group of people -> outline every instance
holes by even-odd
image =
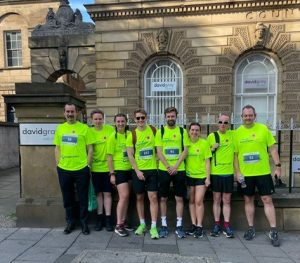
[[[242,110],[242,125],[234,131],[230,129],[230,118],[225,114],[220,114],[218,122],[218,131],[211,133],[206,139],[201,136],[201,125],[195,121],[185,129],[175,124],[178,113],[175,107],[166,108],[164,114],[166,125],[157,130],[147,123],[147,112],[142,109],[135,110],[133,117],[137,127],[129,130],[127,124],[127,115],[120,113],[114,116],[115,127],[104,124],[104,112],[100,110],[91,111],[92,128],[76,120],[76,105],[66,104],[64,111],[66,122],[58,126],[54,138],[58,177],[62,193],[67,223],[64,233],[69,235],[75,228],[75,211],[74,185],[76,185],[80,209],[80,220],[83,234],[90,234],[87,222],[88,212],[88,189],[91,176],[98,203],[95,231],[102,230],[104,220],[107,231],[114,231],[121,236],[127,236],[130,228],[126,221],[131,185],[136,197],[136,207],[139,220],[139,224],[135,231],[135,235],[142,235],[147,231],[144,200],[146,194],[149,200],[151,220],[150,235],[152,239],[165,238],[169,233],[167,216],[168,198],[172,182],[176,203],[176,223],[175,232],[179,239],[191,235],[198,238],[203,237],[204,198],[206,190],[211,187],[213,194],[213,208],[214,222],[210,235],[217,237],[222,231],[227,238],[234,238],[234,233],[230,225],[231,203],[235,175],[237,181],[241,183],[245,202],[245,212],[249,227],[243,236],[247,241],[255,237],[254,218],[255,208],[254,204],[255,190],[257,189],[263,203],[266,216],[271,228],[269,235],[271,242],[274,246],[279,246],[279,239],[276,227],[275,209],[272,200],[274,188],[269,161],[269,152],[275,164],[274,175],[281,176],[281,166],[273,135],[265,125],[255,122],[256,114],[254,106],[246,105]],[[188,188],[189,209],[192,225],[186,232],[183,228],[184,199]],[[114,227],[111,219],[112,187],[116,186],[119,197],[116,210],[116,226]],[[157,229],[158,212],[160,208],[161,228]],[[221,225],[221,213],[225,221]]]

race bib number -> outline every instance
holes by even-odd
[[[253,152],[255,153],[248,153],[243,155],[243,159],[244,163],[248,164],[249,163],[256,163],[260,161],[260,156],[258,152]]]
[[[166,148],[164,152],[165,152],[165,156],[168,158],[178,158],[179,154],[179,148]]]
[[[62,138],[62,144],[69,145],[77,145],[78,140],[78,136],[76,135],[63,135]]]
[[[128,155],[126,150],[124,151],[123,152],[123,162],[127,162],[128,160]]]
[[[151,159],[153,156],[153,149],[143,149],[139,151],[139,153],[140,159]]]

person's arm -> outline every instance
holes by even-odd
[[[56,145],[55,148],[55,157],[56,165],[57,167],[60,159],[60,146]]]
[[[275,165],[274,176],[282,177],[281,176],[281,167],[280,160],[279,155],[277,149],[278,148],[274,145],[273,144],[270,148],[269,146],[269,152],[271,155]],[[280,166],[278,166],[279,164]]]
[[[113,162],[113,158],[111,154],[107,154],[107,160],[110,173],[110,181],[114,186],[115,184],[115,180],[116,182],[115,175]]]
[[[143,172],[141,172],[138,168],[137,164],[134,157],[134,149],[131,147],[127,147],[127,151],[128,157],[133,169],[135,170],[137,177],[141,180],[145,180],[145,178]]]
[[[163,164],[166,168],[169,174],[172,174],[170,173],[171,171],[171,167],[167,161],[164,155],[163,156],[163,152],[162,147],[158,146],[156,147],[157,153],[157,155],[159,159]]]
[[[87,145],[88,160],[88,165],[91,169],[92,165],[93,159],[93,144],[89,145]]]
[[[235,153],[234,156],[234,167],[236,178],[236,179],[239,183],[241,174],[240,170],[238,158],[238,153]]]
[[[185,159],[187,157],[188,151],[188,147],[186,146],[185,145],[184,149],[180,155],[175,165],[173,166],[171,166],[171,174],[176,174],[177,172],[177,170],[180,165]]]
[[[206,175],[205,186],[207,187],[211,184],[210,179],[210,171],[211,173],[210,168],[211,164],[210,163],[210,159],[206,159],[205,162]]]

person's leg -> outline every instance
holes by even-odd
[[[231,206],[231,193],[223,193],[222,196],[223,207],[223,211],[224,221],[226,222],[230,222]]]
[[[65,210],[66,221],[68,225],[71,224],[73,229],[75,224],[74,219],[75,200],[74,199],[75,194],[74,187],[74,178],[70,173],[59,168],[57,169],[59,182],[62,194],[63,199],[63,203]],[[67,231],[67,232],[71,233],[68,231]]]
[[[136,194],[136,203],[137,211],[139,219],[140,220],[145,220],[144,209],[144,193],[138,193],[140,194]]]
[[[255,196],[246,196],[245,194],[244,198],[245,204],[245,212],[247,220],[249,227],[253,227],[254,225],[254,219],[255,211],[254,200]]]
[[[261,199],[264,205],[264,211],[271,228],[276,228],[276,219],[275,208],[272,200],[272,196],[268,195],[264,195],[266,196],[261,196]]]
[[[88,215],[88,191],[90,179],[90,172],[88,167],[86,167],[80,171],[76,171],[76,186],[78,194],[79,203],[80,207],[80,221],[82,225],[82,230],[83,234],[89,234],[89,230],[87,225]]]
[[[154,192],[148,191],[148,196],[150,204],[150,211],[152,224],[154,221],[156,224],[158,213],[158,205],[157,192]]]
[[[124,219],[126,218],[127,208],[128,208],[129,196],[129,188],[128,183],[122,183],[117,185],[118,194],[119,196],[119,200],[117,206],[116,213],[117,211],[117,225],[120,225],[124,223]]]
[[[221,207],[221,193],[219,192],[213,192],[213,209],[214,221],[218,223],[219,225],[220,223]]]
[[[199,227],[203,227],[202,226],[204,214],[204,201],[203,203],[205,193],[206,191],[206,187],[203,185],[197,185],[195,188],[195,207],[197,223],[196,225]]]
[[[196,210],[195,205],[195,186],[190,186],[189,197],[189,209],[192,225],[196,226],[196,213],[195,208]]]
[[[102,217],[103,213],[103,208],[104,204],[103,197],[103,192],[98,192],[97,195],[97,215],[101,215]]]

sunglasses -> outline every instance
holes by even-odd
[[[222,122],[222,121],[217,122],[220,124],[229,124],[229,122],[227,121]]]
[[[135,118],[138,120],[145,120],[147,118],[144,116],[139,116]]]

